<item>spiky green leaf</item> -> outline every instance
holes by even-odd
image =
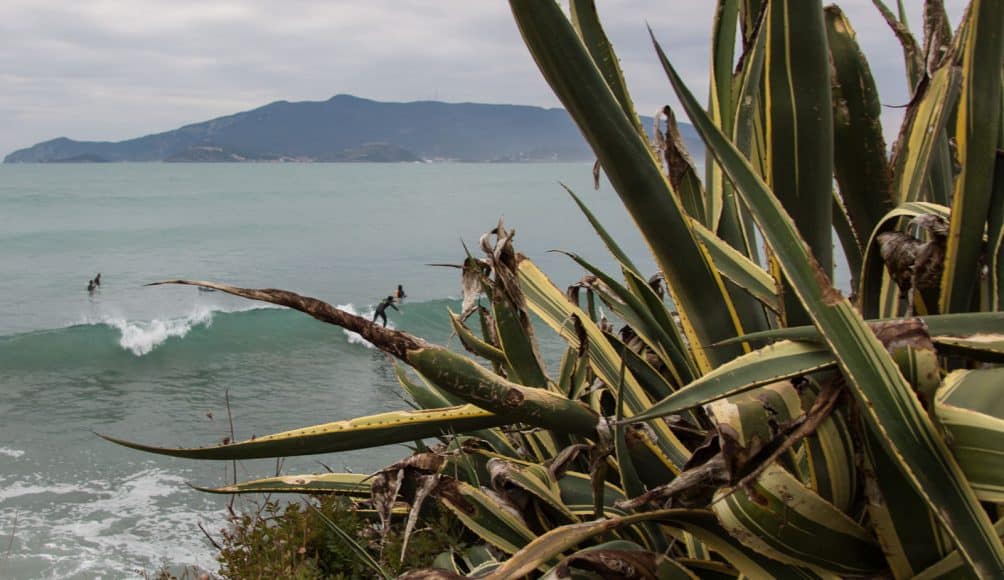
[[[741,155],[711,123],[656,43],[658,53],[670,80],[694,124],[745,200],[792,287],[836,357],[869,426],[882,435],[882,444],[895,459],[898,467],[944,523],[977,573],[991,576],[1004,570],[1004,549],[987,516],[946,445],[886,351],[858,314],[832,285],[778,201]]]

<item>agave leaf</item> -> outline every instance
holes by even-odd
[[[752,42],[759,26],[762,20],[763,13],[766,7],[762,1],[758,0],[742,0],[740,7],[740,21],[742,33],[742,39],[744,48],[748,47]]]
[[[480,244],[494,273],[490,295],[496,338],[500,349],[505,353],[509,375],[515,382],[532,387],[549,388],[549,381],[543,361],[538,349],[534,330],[525,306],[525,300],[519,289],[515,273],[516,255],[511,243],[516,231],[505,229],[501,218],[495,228],[481,237]]]
[[[733,141],[742,153],[756,166],[762,168],[764,160],[759,153],[763,150],[754,145],[763,141],[761,115],[760,117],[761,88],[766,50],[766,36],[758,25],[755,31],[756,36],[751,43],[745,43],[736,81],[738,88],[734,104]],[[731,245],[755,262],[759,262],[755,226],[749,213],[739,200],[730,181],[725,180],[722,220],[719,224],[718,234]],[[713,163],[713,156],[707,155],[707,163]],[[743,0],[744,5],[750,0]]]
[[[863,260],[861,243],[855,230],[839,193],[835,190],[832,197],[833,228],[844,251],[844,256],[851,273],[851,288],[856,287]]]
[[[922,496],[912,489],[903,473],[895,467],[895,462],[883,448],[875,434],[869,428],[863,432],[865,494],[868,500],[867,509],[873,528],[886,556],[889,567],[895,578],[911,578],[919,571],[934,563],[952,549],[952,541]],[[966,569],[972,574],[969,564]]]
[[[399,383],[411,396],[419,406],[425,409],[437,409],[459,405],[458,398],[437,388],[426,379],[420,375],[421,383],[417,383],[409,379],[402,365],[395,363],[395,374]],[[503,434],[497,429],[481,429],[471,433],[484,440],[500,453],[508,455],[517,455],[517,451]]]
[[[691,346],[680,333],[677,321],[679,314],[674,315],[668,310],[661,294],[657,294],[651,283],[640,275],[626,268],[621,269],[627,286],[646,306],[661,328],[663,328],[673,343],[686,359],[692,369],[697,366],[693,359]]]
[[[674,304],[678,307],[684,332],[694,351],[699,369],[708,370],[738,353],[738,349],[732,347],[726,352],[705,353],[702,346],[741,333],[733,306],[720,277],[693,236],[685,213],[661,172],[651,151],[625,114],[557,4],[532,0],[510,0],[510,6],[524,40],[544,76],[580,128],[602,164],[611,183],[639,227],[664,275]]]
[[[642,484],[649,488],[654,488],[674,479],[677,469],[673,464],[672,460],[662,452],[657,442],[655,434],[645,429],[625,424],[625,445],[631,461]]]
[[[580,521],[561,500],[560,493],[560,487],[550,478],[546,469],[538,464],[526,465],[500,458],[493,458],[488,461],[488,468],[492,476],[492,486],[497,489],[503,485],[513,485],[531,495],[564,518],[566,523]]]
[[[989,272],[991,280],[990,296],[991,310],[998,311],[1004,309],[1004,126],[1000,131],[1001,136],[995,164],[994,177],[994,182],[988,226],[988,250]]]
[[[758,265],[706,228],[695,222],[693,223],[695,233],[708,251],[715,265],[721,274],[753,296],[765,306],[777,313],[780,309],[779,302],[773,278]]]
[[[645,491],[645,485],[634,462],[633,455],[629,449],[626,434],[628,427],[619,422],[614,428],[614,450],[621,482],[627,495],[633,498],[642,495]],[[649,540],[648,544],[655,552],[666,553],[669,547],[666,542],[666,537],[653,522],[645,522],[641,527]],[[618,397],[616,418],[618,422],[623,418],[623,390],[620,396]]]
[[[783,564],[747,547],[731,536],[709,510],[679,510],[680,512],[667,524],[676,526],[697,538],[710,549],[716,552],[745,576],[749,578],[799,578],[812,579],[824,577],[817,572],[801,567]]]
[[[623,526],[655,518],[643,513],[638,515],[562,526],[553,529],[531,542],[501,565],[487,578],[499,580],[522,577],[543,566],[564,552],[593,537],[616,529]]]
[[[549,380],[536,347],[529,321],[522,309],[508,302],[503,292],[494,292],[492,302],[493,315],[501,348],[509,367],[515,372],[514,382],[532,387],[547,388]]]
[[[530,308],[548,325],[557,332],[573,347],[588,349],[590,366],[598,377],[611,388],[615,388],[619,383],[620,358],[597,325],[591,321],[583,311],[569,301],[529,259],[523,259],[518,266],[520,282]],[[658,435],[658,444],[677,469],[681,468],[689,458],[690,452],[669,429],[665,424],[653,423]],[[645,392],[631,373],[625,375],[623,387],[626,391],[625,400],[625,416],[633,416],[651,404]],[[581,337],[577,325],[581,330]]]
[[[597,416],[584,405],[543,389],[522,387],[505,380],[470,360],[439,347],[409,352],[408,361],[424,376],[440,388],[448,390],[466,400],[475,401],[478,406],[489,410],[493,408],[502,412],[509,422],[522,422],[535,426],[548,428],[560,432],[593,433],[596,425]]]
[[[439,389],[423,378],[421,383],[414,382],[408,377],[403,365],[394,362],[395,375],[402,388],[409,394],[418,406],[423,409],[436,409],[456,406],[464,404],[462,400],[455,396]]]
[[[935,412],[941,424],[949,432],[949,444],[976,493],[985,502],[1004,503],[1004,456],[1001,452],[1004,447],[1004,368],[993,369],[959,370],[951,373],[946,377],[936,396]]]
[[[624,540],[614,540],[579,550],[564,560],[557,566],[546,573],[540,580],[558,580],[568,578],[580,578],[571,570],[581,570],[587,573],[599,574],[607,576],[616,575],[620,576],[633,570],[637,574],[641,574],[645,577],[682,579],[696,577],[679,574],[689,574],[685,566],[675,560],[670,560],[664,555],[650,551],[636,543]]]
[[[513,422],[472,405],[463,405],[441,409],[410,411],[396,411],[318,425],[264,436],[236,443],[198,448],[165,448],[146,445],[98,434],[104,439],[134,449],[164,455],[194,459],[231,460],[296,456],[368,448],[438,436],[448,432],[459,433],[508,424]]]
[[[626,435],[627,427],[620,422],[623,416],[624,389],[619,387],[618,392],[616,412],[616,418],[618,422],[614,427],[613,439],[614,451],[621,482],[627,495],[633,498],[645,493],[645,487],[635,465],[628,447]],[[643,527],[650,539],[650,544],[656,552],[665,552],[668,548],[664,536],[652,522],[646,522]],[[621,367],[621,379],[623,380],[625,366]],[[624,348],[622,353],[628,349]]]
[[[833,67],[834,143],[834,172],[840,186],[841,196],[855,232],[862,238],[870,234],[893,204],[891,172],[886,155],[886,147],[880,122],[881,108],[876,87],[866,59],[857,43],[855,32],[839,7],[831,5],[824,9],[828,44]],[[856,274],[857,267],[851,270]]]
[[[707,227],[712,227],[711,211],[720,213],[721,199],[716,201],[707,196],[694,167],[694,163],[685,146],[673,113],[670,107],[666,106],[655,116],[653,132],[656,137],[656,149],[665,165],[666,171],[672,190],[676,192],[686,213],[693,219]],[[660,125],[662,117],[665,117],[666,131],[662,133]]]
[[[452,574],[459,578],[464,578],[460,574],[461,570],[454,556],[452,548],[449,551],[443,552],[436,556],[431,566],[448,579],[453,580],[452,576],[447,575]],[[438,578],[435,575],[430,580]]]
[[[785,563],[811,568],[825,573],[854,576],[875,574],[884,568],[884,557],[868,531],[796,480],[790,473],[776,465],[770,465],[759,477],[753,492],[725,488],[720,491],[712,508],[722,525],[749,548]]]
[[[881,443],[894,459],[898,468],[944,524],[977,574],[992,575],[1004,568],[1004,548],[961,469],[884,347],[867,327],[861,317],[831,284],[781,205],[744,159],[714,126],[689,92],[656,42],[656,49],[676,92],[696,127],[747,203],[786,277],[834,354],[870,428],[881,434]]]
[[[622,366],[620,371],[621,383],[617,396],[616,417],[617,422],[613,430],[613,436],[614,450],[621,482],[627,495],[632,498],[636,497],[644,493],[645,489],[627,447],[626,432],[626,426],[620,421],[623,417],[624,389],[622,384],[625,371],[624,353],[629,349],[622,348]]]
[[[707,580],[734,580],[739,577],[737,570],[721,562],[705,559],[683,558],[677,558],[674,560],[694,572],[700,578]]]
[[[947,66],[952,66],[954,58],[959,52],[968,27],[968,21],[964,22],[957,37],[953,40],[943,3],[939,0],[927,0],[924,7],[925,25],[925,53],[927,61],[927,68],[931,73]],[[950,203],[956,175],[956,161],[954,153],[955,143],[950,141],[948,131],[944,131],[937,134],[930,166],[929,191],[931,201],[945,205]],[[957,100],[953,100],[950,115],[952,119],[956,118],[958,111]]]
[[[706,510],[668,509],[564,526],[552,530],[536,539],[510,558],[488,578],[498,579],[519,577],[530,573],[555,556],[591,538],[625,526],[629,526],[645,521],[654,521],[692,533],[721,554],[748,577],[777,577],[778,573],[791,578],[818,577],[810,572],[792,567],[784,567],[734,543]]]
[[[475,545],[463,551],[463,560],[471,570],[490,563],[498,563],[497,559],[485,545]]]
[[[945,66],[935,72],[929,80],[918,88],[918,92],[908,109],[894,148],[892,163],[894,179],[893,191],[899,203],[922,201],[922,189],[928,178],[930,165],[938,136],[944,131],[959,93],[962,77],[960,70],[953,66]]]
[[[833,268],[831,231],[832,217],[831,196],[833,168],[833,133],[830,65],[821,3],[792,0],[779,0],[768,3],[765,27],[767,47],[765,72],[768,183],[771,190],[791,217],[803,240],[807,242],[822,271],[829,276]],[[795,292],[784,292],[784,316],[789,325],[804,324],[810,321]]]
[[[593,492],[590,474],[569,471],[562,474],[557,480],[561,495],[561,501],[575,512],[592,514]],[[624,491],[609,481],[605,481],[602,499],[605,511],[616,510],[611,513],[623,514],[624,512],[615,508],[615,504],[626,497]]]
[[[938,68],[946,57],[950,56],[950,47],[952,43],[952,32],[944,2],[940,0],[926,0],[924,4],[924,44],[923,51],[927,69],[934,70]]]
[[[968,578],[973,577],[966,565],[965,561],[959,553],[958,550],[954,550],[940,561],[914,576],[914,580],[933,580],[949,578]],[[994,524],[1000,538],[1004,541],[1004,517]]]
[[[344,473],[326,473],[322,474],[307,474],[272,477],[243,482],[237,484],[214,488],[195,487],[200,491],[223,494],[261,493],[328,493],[358,497],[369,497],[371,489],[367,480],[372,476],[366,474]]]
[[[177,284],[203,286],[246,298],[272,303],[300,310],[323,322],[336,325],[357,333],[383,351],[407,363],[438,387],[488,411],[496,410],[513,422],[523,422],[535,426],[552,428],[563,433],[567,429],[584,434],[594,432],[597,416],[583,405],[543,389],[523,387],[494,374],[467,358],[404,332],[386,328],[360,317],[338,309],[323,301],[283,290],[271,289],[247,289],[205,281],[169,280],[152,284]]]
[[[946,352],[965,356],[979,361],[999,363],[1004,362],[1004,334],[978,334],[965,337],[939,336],[931,338],[938,347]]]
[[[843,413],[838,409],[831,413],[819,425],[813,433],[805,437],[802,447],[805,459],[806,475],[805,484],[844,513],[850,513],[857,495],[858,487],[858,474],[856,451],[849,427]],[[803,390],[803,408],[811,408],[817,396],[816,390],[810,387]]]
[[[590,371],[587,350],[580,351],[570,346],[566,352],[567,359],[574,359],[574,368],[569,377],[568,393],[570,399],[576,400],[580,398],[584,389],[588,386],[587,382],[590,376]]]
[[[616,242],[603,227],[595,216],[578,196],[569,188],[565,184],[560,184],[572,198],[606,246],[608,250],[618,263],[636,273],[640,274],[639,270],[622,250]]]
[[[755,36],[746,44],[741,60],[742,65],[740,89],[736,99],[735,120],[733,126],[733,135],[736,146],[759,171],[761,175],[765,175],[763,141],[763,126],[760,106],[763,100],[762,87],[763,74],[766,57],[766,34],[763,30],[761,15],[757,15],[758,21],[754,30]],[[726,196],[724,204],[734,206],[746,219],[736,218],[746,233],[746,254],[751,257],[755,256],[756,242],[752,231],[753,227],[751,218],[734,193],[734,187],[728,182],[732,195]],[[714,162],[714,156],[708,155],[708,162]],[[759,0],[744,0],[744,4],[753,1],[760,4]]]
[[[721,366],[653,405],[648,410],[630,419],[634,421],[646,420],[664,416],[702,405],[764,385],[836,366],[836,360],[828,348],[806,343],[783,341],[762,348],[737,358]]]
[[[626,550],[617,550],[591,547],[579,551],[564,559],[555,569],[559,571],[557,577],[569,577],[573,570],[583,570],[608,577],[617,577],[629,571],[641,577],[649,577],[670,580],[698,580],[698,576],[676,561],[663,554],[652,551]]]
[[[940,296],[941,312],[969,311],[979,276],[979,259],[982,249],[983,224],[987,221],[993,184],[995,159],[1000,127],[1002,94],[1000,73],[1004,59],[1004,3],[996,0],[973,0],[967,16],[971,21],[962,49],[962,68],[963,80],[955,132],[962,172],[957,178],[952,200],[952,214]]]
[[[911,87],[916,87],[924,74],[924,62],[920,47],[907,26],[904,9],[901,0],[899,4],[900,19],[892,13],[881,0],[873,0],[873,4],[878,8],[881,14],[896,36],[900,43],[903,50],[907,76],[907,81]]]
[[[708,111],[713,121],[725,134],[732,134],[736,101],[733,93],[738,91],[733,78],[733,64],[735,56],[736,36],[738,28],[739,0],[718,0],[714,18],[712,32],[711,77]],[[718,231],[723,209],[723,201],[730,184],[727,183],[721,170],[711,159],[706,164],[706,214],[709,218],[704,223],[713,231]]]
[[[899,289],[889,276],[880,252],[879,235],[894,230],[903,218],[914,218],[924,215],[933,215],[946,220],[949,216],[947,207],[927,202],[907,202],[889,212],[875,228],[868,242],[860,279],[859,297],[862,314],[867,318],[877,318],[881,316],[894,316],[896,312],[888,312],[890,300],[894,306],[898,298]]]
[[[461,342],[467,350],[497,364],[504,364],[506,361],[505,353],[500,349],[478,338],[468,329],[459,316],[450,311],[449,313],[452,325]]]
[[[692,379],[694,371],[689,359],[670,335],[671,329],[657,321],[648,307],[636,294],[630,291],[615,280],[576,254],[565,253],[571,258],[602,281],[604,285],[612,291],[612,297],[600,288],[593,289],[613,311],[629,325],[632,329],[660,358],[672,374],[675,381],[679,384]]]
[[[872,327],[883,342],[906,380],[910,384],[925,407],[929,407],[935,393],[941,382],[941,372],[937,352],[926,327],[920,320],[912,319],[890,324],[886,327]]]
[[[707,410],[712,414],[718,426],[727,425],[731,427],[730,435],[741,445],[748,448],[757,440],[761,442],[769,441],[778,431],[778,424],[785,424],[803,414],[800,398],[789,380],[779,380],[764,386],[754,393],[748,392],[715,401],[707,406]]]
[[[565,394],[571,399],[577,399],[584,380],[579,380],[579,375],[578,370],[580,366],[585,366],[586,362],[581,360],[581,357],[576,349],[569,347],[565,351],[560,362],[557,384],[558,391]]]
[[[450,479],[444,479],[437,490],[441,502],[470,530],[487,542],[506,553],[514,553],[536,537],[513,506],[506,503],[498,496],[472,486],[464,482]]]
[[[761,85],[766,51],[766,36],[758,19],[753,40],[748,43],[745,38],[734,82],[732,135],[737,146],[747,158],[765,173],[764,138],[764,126],[761,109],[762,97]],[[723,189],[722,210],[717,232],[720,238],[756,264],[760,264],[756,227],[749,212],[736,195],[732,182],[726,179],[722,181]],[[771,326],[762,303],[749,297],[750,288],[741,283],[730,280],[726,284],[735,305],[744,330],[752,333],[754,329],[765,330]],[[769,302],[775,305],[775,312],[780,311],[777,285],[771,277],[768,287],[773,295]],[[712,156],[707,154],[706,165],[713,174],[709,181],[719,175],[724,175]],[[719,258],[715,258],[716,264],[724,275],[728,276]],[[753,293],[757,298],[764,299],[769,295]],[[741,6],[741,13],[749,3],[744,0]],[[745,292],[739,290],[736,286],[747,288]],[[715,252],[709,245],[709,251]]]
[[[604,332],[605,337],[620,355],[629,370],[652,399],[660,399],[670,395],[675,389],[647,360],[627,347],[618,337],[608,332]]]
[[[880,331],[885,327],[905,324],[912,320],[919,320],[926,329],[933,343],[946,353],[957,354],[985,362],[1001,362],[1004,357],[1004,335],[998,332],[1004,322],[1004,313],[964,313],[924,316],[913,319],[885,319],[865,321],[875,331]],[[806,326],[780,329],[755,333],[734,339],[755,342],[770,340],[786,340],[818,343],[823,341],[816,327]]]
[[[633,123],[642,138],[647,140],[647,136],[639,118],[636,113],[621,70],[618,57],[604,31],[598,16],[594,0],[570,0],[569,4],[571,20],[577,32],[607,84],[621,106],[625,114]]]

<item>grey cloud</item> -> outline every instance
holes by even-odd
[[[6,130],[0,134],[0,152],[63,135],[79,139],[124,139],[262,105],[273,100],[319,100],[343,92],[383,100],[441,99],[451,101],[504,102],[558,106],[523,45],[505,3],[463,0],[292,0],[287,2],[166,0],[98,0],[87,2],[6,0],[0,4],[0,79],[0,114]],[[676,102],[652,51],[644,25],[649,24],[696,94],[706,94],[709,34],[714,1],[603,0],[598,8],[619,55],[639,112],[649,115],[663,104]],[[903,103],[907,95],[898,45],[868,0],[840,1],[851,18],[879,79],[883,102]],[[948,2],[957,22],[963,0]]]

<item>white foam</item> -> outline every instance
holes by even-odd
[[[28,484],[20,481],[16,481],[0,488],[0,503],[11,499],[34,495],[44,494],[63,495],[81,492],[87,492],[86,488],[73,484],[65,484],[61,483],[44,485],[38,485]]]
[[[194,328],[199,326],[210,327],[215,313],[231,313],[270,309],[281,309],[279,306],[254,304],[240,307],[222,307],[210,305],[197,305],[187,315],[175,317],[155,318],[148,320],[129,320],[121,316],[105,315],[100,318],[86,318],[80,323],[87,325],[102,325],[117,329],[120,333],[119,346],[137,356],[142,356],[148,354],[171,338],[183,338]]]
[[[368,319],[372,319],[375,312],[374,306],[368,306],[367,309],[361,312],[356,309],[352,303],[337,305],[336,308],[345,312]],[[369,349],[373,349],[376,347],[357,333],[342,329],[349,343],[361,345]],[[396,327],[389,321],[387,327],[393,329]]]
[[[211,325],[214,311],[208,307],[198,306],[188,316],[177,318],[162,319],[156,318],[149,321],[129,321],[119,318],[105,319],[103,323],[119,330],[121,334],[119,341],[120,346],[138,356],[147,354],[170,338],[181,338],[188,334],[194,327],[202,325],[207,327]]]
[[[24,455],[25,451],[21,450],[4,447],[0,447],[0,455],[5,455],[17,459]]]
[[[94,479],[81,484],[41,484],[47,478],[41,474],[28,475],[20,482],[0,488],[0,503],[8,490],[15,497],[36,493],[77,494],[49,502],[47,507],[35,510],[17,509],[18,543],[30,551],[30,559],[52,562],[39,568],[35,577],[46,578],[84,577],[89,578],[118,577],[122,574],[156,571],[163,564],[180,566],[194,565],[209,571],[216,570],[215,552],[198,529],[199,522],[214,531],[226,525],[227,515],[215,498],[192,496],[194,492],[183,485],[187,478],[160,468],[146,468],[123,478]],[[13,509],[6,513],[0,512],[0,534],[13,525]]]

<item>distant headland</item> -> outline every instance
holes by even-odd
[[[410,162],[427,161],[500,162],[589,161],[594,156],[565,110],[504,104],[448,103],[435,101],[382,102],[341,94],[325,101],[275,102],[255,109],[189,125],[177,129],[118,142],[75,141],[64,136],[12,152],[4,158],[4,163],[193,162]],[[698,142],[691,126],[680,127],[687,142]],[[647,127],[652,121],[644,118]]]

